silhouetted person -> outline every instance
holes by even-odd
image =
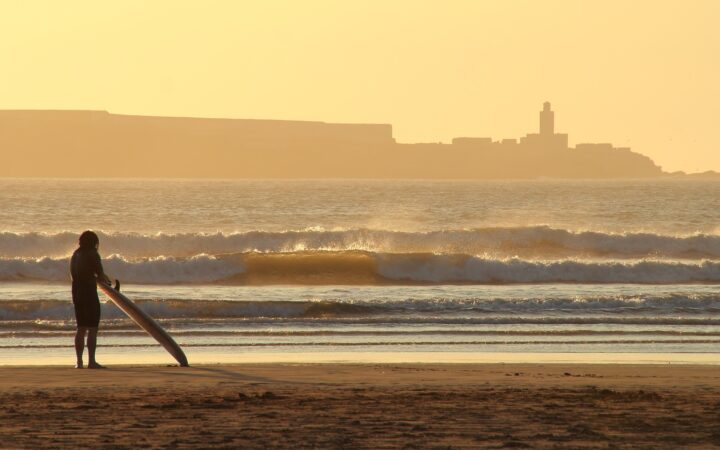
[[[76,368],[83,368],[83,355],[85,344],[85,336],[87,332],[87,343],[89,356],[88,368],[93,369],[104,368],[95,359],[97,335],[100,317],[100,304],[97,291],[96,280],[110,284],[110,280],[104,272],[98,251],[99,239],[93,231],[84,231],[79,238],[79,248],[73,253],[70,264],[70,268],[72,280],[72,295],[77,325],[77,329],[75,337],[75,347],[77,359]]]

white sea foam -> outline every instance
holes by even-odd
[[[720,263],[711,261],[689,263],[647,260],[628,262],[621,261],[591,262],[572,260],[550,261],[530,261],[514,258],[502,260],[452,255],[394,255],[390,256],[382,255],[378,259],[378,273],[388,279],[440,283],[446,282],[509,283],[545,283],[556,282],[579,283],[651,283],[656,284],[702,282],[712,283],[720,282]]]
[[[103,260],[104,270],[114,277],[130,283],[149,284],[197,283],[218,281],[243,272],[244,268],[241,263],[222,260],[210,255],[199,255],[187,258],[165,257],[145,258],[131,261],[117,255],[113,255]],[[11,281],[33,280],[54,281],[65,281],[70,279],[69,270],[69,258],[56,258],[45,257],[37,259],[26,258],[0,259],[0,280]]]
[[[683,323],[706,319],[720,310],[720,296],[714,295],[690,296],[686,295],[669,295],[665,296],[617,296],[578,298],[561,297],[514,299],[463,299],[449,300],[441,298],[388,301],[360,301],[349,299],[314,301],[287,301],[175,300],[169,299],[137,300],[136,305],[157,319],[219,320],[242,319],[285,319],[332,320],[337,319],[403,321],[425,323],[471,320],[469,323],[555,323],[599,323],[603,320],[613,323]],[[0,321],[73,320],[73,309],[70,301],[54,300],[24,301],[0,299]],[[108,301],[103,306],[103,319],[123,319],[125,315]]]
[[[504,227],[423,232],[411,232],[365,229],[339,230],[314,229],[278,232],[254,231],[238,233],[182,233],[176,234],[100,233],[101,251],[108,254],[118,253],[126,257],[173,256],[252,252],[292,252],[308,250],[324,250],[333,251],[362,250],[374,252],[397,253],[435,252],[440,253],[489,254],[496,256],[551,257],[587,256],[617,258],[665,257],[670,258],[720,258],[720,234],[693,234],[678,236],[649,233],[631,233],[619,234],[589,231],[574,231],[543,226],[528,227]],[[0,232],[0,256],[17,257],[68,256],[76,246],[77,233],[65,232],[51,234],[30,232],[26,233]]]
[[[361,252],[300,252],[298,253],[266,254],[252,253],[220,256],[200,255],[186,258],[172,257],[160,257],[127,259],[114,254],[104,260],[106,272],[126,282],[144,284],[212,283],[218,282],[241,284],[248,282],[263,284],[317,284],[458,283],[497,284],[528,283],[639,283],[660,284],[683,283],[720,283],[720,262],[706,260],[686,262],[655,260],[588,261],[569,259],[554,261],[540,261],[515,258],[497,259],[457,254],[441,255],[424,253],[412,254],[396,254]],[[0,280],[36,280],[59,281],[68,280],[68,258],[44,258],[0,258]]]

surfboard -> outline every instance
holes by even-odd
[[[175,358],[181,367],[189,367],[187,359],[181,348],[173,339],[156,321],[143,311],[123,294],[119,292],[119,283],[116,279],[116,289],[100,281],[96,281],[98,286],[113,302],[117,306],[131,319],[144,330],[149,334]]]

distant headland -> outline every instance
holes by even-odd
[[[547,101],[540,112],[539,131],[518,139],[495,140],[484,137],[457,137],[450,144],[434,143],[407,144],[395,142],[390,124],[341,124],[307,121],[196,118],[117,115],[102,111],[20,110],[0,110],[0,176],[13,177],[162,177],[253,178],[396,178],[451,179],[529,179],[546,178],[579,179],[674,177],[691,176],[680,173],[667,174],[647,156],[605,143],[568,145],[568,135],[554,132],[554,113]],[[708,172],[694,176],[717,177],[718,173]]]

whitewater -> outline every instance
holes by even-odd
[[[574,181],[488,182],[336,180],[219,180],[1,179],[0,184],[0,364],[46,359],[63,351],[72,359],[73,314],[69,291],[68,260],[81,230],[97,230],[105,271],[124,282],[126,294],[167,327],[192,354],[213,362],[213,354],[240,358],[247,353],[417,352],[442,354],[459,352],[712,354],[720,341],[720,227],[720,183],[701,181]],[[103,304],[103,351],[118,356],[142,353],[163,362],[163,353],[109,302]]]

